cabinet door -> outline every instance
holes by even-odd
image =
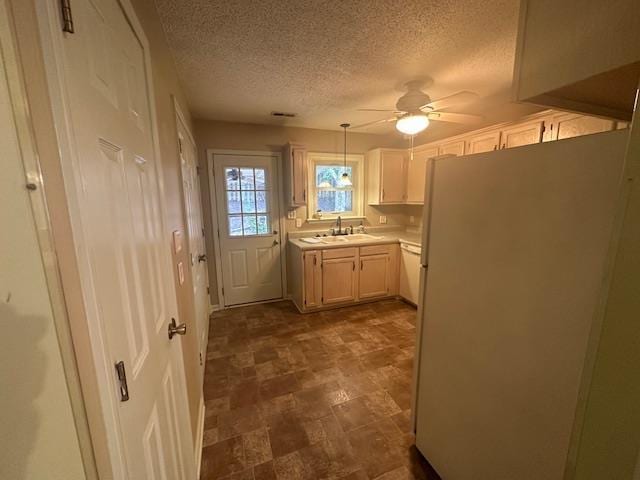
[[[387,151],[382,150],[381,160],[381,203],[402,203],[405,198],[405,185],[404,172],[405,161],[403,152]]]
[[[322,285],[321,256],[319,251],[308,251],[304,253],[304,304],[305,308],[317,307],[321,305],[322,291]]]
[[[346,258],[326,259],[322,261],[322,302],[324,305],[338,303],[347,302],[356,300],[356,257],[348,257]]]
[[[569,113],[554,116],[550,127],[551,131],[550,135],[552,140],[558,140],[613,130],[615,127],[615,121],[594,117]]]
[[[490,151],[497,150],[500,143],[500,130],[493,130],[491,131],[486,131],[468,138],[465,154],[481,153]]]
[[[534,122],[529,122],[502,129],[500,149],[510,148],[538,143],[542,142],[543,124],[542,119]]]
[[[307,194],[306,190],[307,176],[306,153],[306,149],[298,147],[291,148],[292,176],[291,180],[292,184],[292,194],[293,200],[292,204],[295,206],[304,206],[307,202]]]
[[[378,255],[364,256],[360,258],[359,285],[359,299],[387,296],[389,292],[388,279],[389,281],[389,254],[380,254]]]
[[[434,147],[414,153],[413,159],[410,158],[408,162],[407,175],[407,194],[406,203],[424,204],[426,164],[427,160],[438,155],[438,147]]]
[[[460,156],[465,154],[465,141],[461,139],[455,141],[440,145],[439,148],[439,155],[446,155],[450,154]]]

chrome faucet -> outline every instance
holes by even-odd
[[[336,229],[335,226],[332,230],[332,235],[336,236],[337,235],[346,235],[348,234],[347,230],[343,231],[342,228],[342,221],[341,216],[338,216],[336,220]]]

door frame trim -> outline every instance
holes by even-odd
[[[215,149],[209,148],[206,150],[207,170],[209,185],[209,195],[215,259],[218,300],[219,309],[226,309],[234,307],[277,301],[287,298],[286,257],[286,231],[283,227],[284,198],[282,185],[282,152],[272,151],[238,150],[228,149]],[[216,198],[217,193],[214,172],[214,159],[215,155],[265,156],[275,158],[275,177],[278,181],[277,202],[278,210],[277,214],[280,237],[280,257],[282,292],[282,296],[277,299],[271,299],[266,301],[250,302],[246,304],[230,306],[225,305],[224,297],[222,292],[223,282],[221,261],[222,257],[218,231],[219,227],[218,214]]]
[[[81,183],[78,177],[77,157],[69,114],[68,86],[62,69],[63,47],[59,31],[60,27],[59,10],[57,2],[43,2],[37,1],[35,8],[46,77],[46,88],[50,97],[50,105],[58,143],[60,168],[65,182],[64,192],[72,231],[69,238],[58,238],[57,241],[70,241],[74,246],[74,259],[77,263],[77,279],[67,279],[62,275],[63,289],[65,283],[73,284],[77,281],[81,285],[82,317],[72,322],[73,346],[79,364],[90,366],[82,370],[88,383],[82,388],[90,423],[90,432],[96,457],[99,477],[126,480],[128,476],[125,452],[114,386],[115,381],[103,327],[93,311],[91,298],[87,298],[87,286],[92,285],[88,255],[84,246],[85,235],[78,195]],[[156,162],[156,178],[158,186],[160,216],[162,232],[166,247],[163,252],[169,290],[167,301],[167,313],[179,320],[170,249],[171,235],[167,227],[167,211],[153,76],[149,41],[132,5],[130,0],[116,0],[133,31],[141,43],[144,51],[145,82],[148,94],[150,134],[152,138],[151,146]],[[177,344],[178,351],[170,354],[178,361],[175,372],[178,394],[186,400],[186,386],[181,344]],[[190,454],[184,460],[186,469],[191,474],[196,471],[196,465],[190,462],[195,458]],[[185,438],[185,449],[193,449],[192,433]],[[91,391],[92,386],[97,386],[96,391]]]

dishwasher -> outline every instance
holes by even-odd
[[[415,305],[418,303],[418,298],[420,271],[420,267],[421,247],[406,243],[401,242],[400,246],[401,256],[401,264],[400,273],[399,292],[401,297]]]

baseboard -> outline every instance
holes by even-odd
[[[221,310],[221,308],[219,304],[215,304],[217,305],[209,305],[209,314],[213,313],[215,311]]]
[[[196,478],[200,478],[201,469],[201,465],[203,445],[204,429],[205,413],[205,409],[204,396],[201,396],[200,403],[200,411],[197,426],[198,430],[196,438],[195,447],[195,457],[197,476]]]

